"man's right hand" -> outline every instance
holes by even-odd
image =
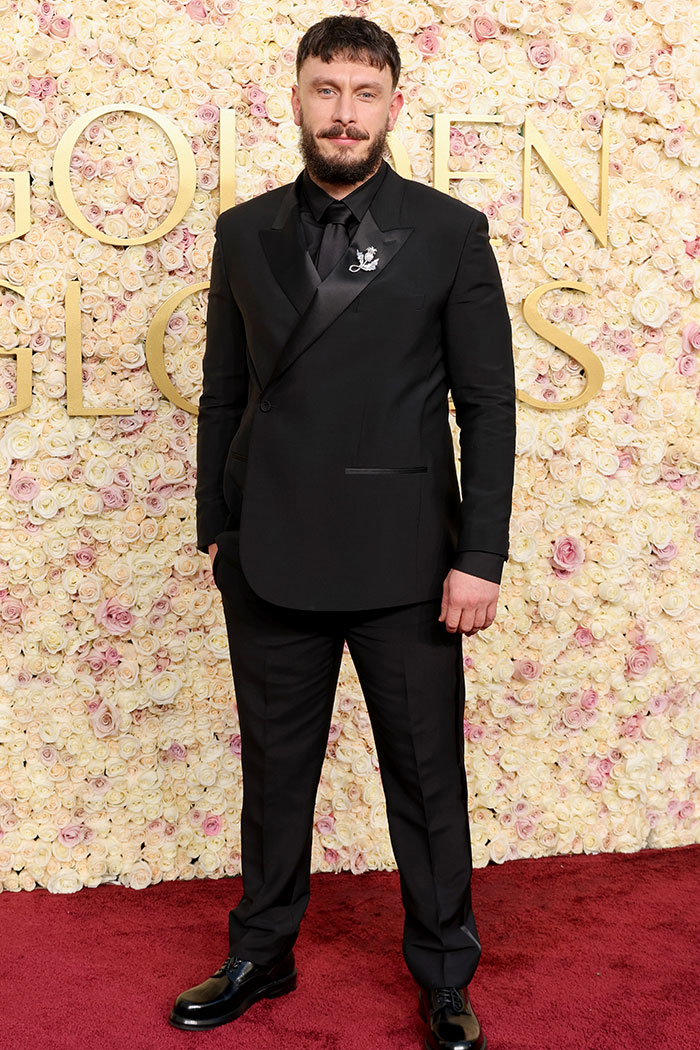
[[[212,566],[213,569],[213,564],[218,548],[216,543],[213,543],[208,546],[208,553],[210,557]]]

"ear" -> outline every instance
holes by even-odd
[[[301,106],[300,104],[298,83],[292,86],[291,101],[294,121],[297,126],[301,124],[300,113]]]
[[[397,90],[394,94],[391,100],[389,110],[389,130],[393,130],[395,124],[398,118],[399,113],[403,105],[404,100],[401,92]]]

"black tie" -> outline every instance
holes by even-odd
[[[316,264],[317,271],[322,280],[328,275],[345,253],[349,243],[348,223],[354,218],[353,213],[346,204],[339,200],[328,205],[322,217],[325,226],[321,241]]]

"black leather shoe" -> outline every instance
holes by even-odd
[[[170,1023],[177,1028],[188,1030],[209,1029],[226,1023],[238,1017],[256,1001],[262,998],[271,998],[282,995],[296,988],[297,974],[293,952],[289,951],[281,960],[271,964],[259,964],[230,955],[216,973],[200,984],[179,994],[169,1016]]]
[[[420,987],[419,994],[419,1012],[428,1025],[425,1045],[428,1050],[486,1050],[487,1042],[471,1005],[467,988],[446,987],[435,989]]]

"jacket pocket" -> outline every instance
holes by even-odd
[[[372,467],[362,468],[348,467],[344,468],[345,474],[391,474],[414,473],[427,473],[427,466],[415,466],[411,467]]]

